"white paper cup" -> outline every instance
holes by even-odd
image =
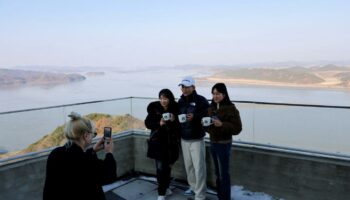
[[[211,117],[203,117],[202,120],[202,125],[205,126],[210,126],[212,123],[212,121]]]
[[[166,121],[170,120],[171,118],[171,113],[163,113],[162,116],[163,120]]]
[[[179,122],[181,123],[185,123],[187,120],[186,114],[181,114],[179,115],[178,116]]]

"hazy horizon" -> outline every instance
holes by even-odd
[[[172,1],[118,1],[106,0],[102,1],[82,0],[70,1],[66,0],[54,1],[34,0],[30,1],[10,0],[0,0],[0,55],[0,67],[25,66],[96,66],[126,68],[143,68],[155,66],[200,65],[241,65],[253,63],[310,62],[332,61],[342,63],[349,63],[350,41],[350,14],[348,10],[350,2],[342,0],[328,1],[324,0],[294,1],[278,1],[268,0],[260,2],[256,1],[189,1],[180,0]]]
[[[224,64],[215,64],[211,65],[199,64],[194,64],[172,65],[166,65],[142,66],[134,68],[130,68],[129,66],[96,66],[90,65],[82,66],[84,65],[71,66],[67,65],[63,66],[55,65],[27,65],[5,66],[0,65],[0,69],[8,69],[31,70],[38,70],[43,69],[47,70],[54,69],[60,69],[64,71],[64,69],[68,70],[69,69],[74,70],[78,69],[83,70],[94,70],[99,69],[104,70],[108,69],[123,70],[141,70],[156,69],[165,68],[190,67],[194,68],[199,67],[212,67],[216,68],[225,67],[230,67],[243,68],[247,67],[252,68],[276,68],[299,67],[320,67],[328,65],[334,65],[339,66],[350,67],[350,59],[348,62],[347,60],[341,61],[321,60],[319,61],[284,61],[268,62],[246,63],[230,64],[232,65]]]

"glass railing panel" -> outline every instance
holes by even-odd
[[[266,145],[280,146],[281,147],[350,155],[350,147],[347,141],[347,133],[350,128],[350,123],[347,123],[348,116],[350,116],[350,109],[343,108],[287,105],[267,104],[243,102],[235,102],[236,105],[240,112],[243,125],[243,131],[237,136],[233,137],[234,141],[249,142]],[[121,98],[123,99],[110,100],[70,105],[20,112],[6,113],[0,114],[0,159],[6,157],[33,151],[38,151],[53,146],[58,145],[57,140],[62,139],[50,136],[58,131],[63,132],[63,124],[69,120],[67,116],[72,110],[92,119],[95,123],[100,137],[103,131],[103,126],[111,126],[114,133],[131,129],[145,129],[144,123],[147,113],[147,107],[150,102],[159,100],[156,98]],[[4,154],[7,150],[11,154]]]
[[[64,110],[61,106],[57,108],[45,109],[14,113],[0,115],[1,132],[0,135],[0,147],[9,152],[6,154],[0,154],[0,158],[8,157],[30,152],[36,151],[35,147],[31,146],[31,145],[40,140],[46,135],[54,132],[57,127],[65,123]],[[47,148],[46,143],[42,143],[42,146],[39,148]]]
[[[94,121],[97,130],[98,136],[102,136],[103,128],[104,126],[108,126],[112,127],[113,133],[124,131],[133,128],[131,110],[131,98],[121,99],[109,101],[100,102],[96,103],[91,103],[79,105],[65,106],[64,111],[65,109],[65,116],[66,116],[73,111],[78,113]],[[67,117],[64,119],[69,120],[69,118]]]
[[[132,114],[135,118],[134,124],[134,128],[146,129],[145,124],[144,126],[144,121],[147,115],[147,107],[149,104],[150,103],[154,101],[158,101],[158,98],[132,98]]]
[[[254,124],[254,131],[255,133],[254,142],[294,148],[325,152],[348,154],[350,155],[350,148],[346,139],[348,130],[350,130],[350,123],[346,123],[350,114],[350,109],[329,108],[319,107],[290,106],[276,105],[256,105]]]
[[[62,145],[65,141],[63,134],[63,130],[64,124],[70,119],[66,116],[73,111],[91,119],[96,125],[99,136],[102,136],[104,126],[111,126],[113,129],[113,133],[116,133],[127,130],[132,129],[134,120],[131,114],[131,101],[130,97],[125,99],[119,99],[111,101],[105,101],[94,103],[87,103],[75,105],[63,106],[20,112],[9,113],[0,115],[1,132],[0,137],[0,159],[20,155],[26,153],[40,151],[47,148]]]
[[[242,131],[239,135],[233,136],[233,140],[236,141],[253,142],[255,141],[254,136],[255,136],[254,131],[254,118],[255,108],[255,104],[247,103],[235,103],[236,106],[240,113],[240,115],[242,123]]]

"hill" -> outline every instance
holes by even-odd
[[[133,117],[131,115],[127,114],[123,116],[114,116],[106,114],[93,113],[85,116],[94,122],[96,127],[97,135],[98,137],[103,135],[103,127],[108,126],[112,127],[112,130],[114,134],[130,129],[135,128],[145,128],[143,121]],[[52,133],[50,133],[34,143],[30,145],[26,148],[22,150],[15,152],[10,152],[0,155],[0,158],[4,158],[22,154],[32,152],[39,151],[48,148],[63,145],[66,141],[63,133],[64,129],[64,124],[55,129]]]
[[[340,85],[346,87],[350,87],[350,72],[344,72],[340,73],[336,73],[338,74],[334,75],[342,81],[340,84]]]
[[[259,80],[275,82],[288,83],[296,83],[305,84],[316,83],[320,83],[324,81],[323,79],[316,75],[300,69],[301,68],[295,69],[288,68],[286,69],[246,69],[228,70],[214,75],[225,78],[248,79],[255,80]]]
[[[306,87],[329,88],[350,88],[350,67],[345,67],[333,65],[326,65],[324,66],[313,67],[307,68],[298,66],[286,68],[250,68],[228,69],[216,69],[215,73],[209,76],[199,79],[199,83],[212,82],[210,83],[220,82],[224,82],[228,84],[241,84],[258,85],[275,86],[298,87]]]
[[[28,85],[32,86],[35,85],[35,86],[42,85],[53,85],[82,81],[86,79],[84,76],[77,74],[52,73],[48,72],[32,71],[23,70],[7,69],[0,69],[0,87],[16,87]]]
[[[350,71],[350,68],[348,67],[339,66],[331,64],[327,64],[329,65],[326,65],[318,67],[311,67],[310,69],[317,71]]]
[[[88,72],[87,71],[86,76],[101,76],[105,75],[105,72]]]
[[[4,154],[7,153],[7,150],[1,147],[0,148],[0,154]]]

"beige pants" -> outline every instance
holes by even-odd
[[[183,157],[184,157],[184,162],[187,175],[187,181],[191,188],[195,193],[195,200],[205,200],[206,194],[206,173],[205,150],[205,143],[203,139],[199,140],[182,140],[181,141]]]

